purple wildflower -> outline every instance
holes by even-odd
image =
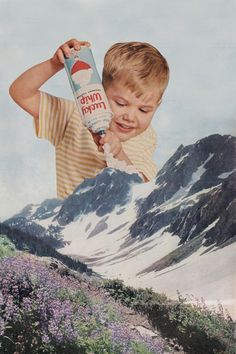
[[[1,337],[4,333],[5,327],[5,323],[4,319],[0,317],[0,335]]]
[[[111,301],[106,301],[105,295],[99,303],[97,296],[89,296],[90,288],[85,282],[82,290],[81,282],[71,277],[63,277],[58,273],[50,270],[42,263],[28,256],[6,258],[0,261],[0,335],[5,335],[9,337],[12,343],[17,343],[19,335],[22,339],[26,352],[38,353],[37,345],[48,346],[65,349],[68,345],[79,349],[76,343],[86,343],[86,336],[93,339],[96,347],[96,341],[102,349],[103,341],[105,346],[110,345],[110,350],[115,353],[132,353],[132,343],[136,341],[145,344],[151,353],[161,353],[158,341],[150,341],[131,330],[122,320],[122,310],[121,306]],[[9,353],[15,351],[11,349]]]

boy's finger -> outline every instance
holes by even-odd
[[[62,52],[65,57],[68,58],[70,57],[71,53],[71,48],[73,48],[78,51],[79,49],[80,51],[81,46],[90,46],[90,43],[86,41],[79,41],[75,39],[71,39],[60,46],[59,48]],[[64,64],[64,61],[63,62]]]
[[[98,134],[94,133],[90,130],[89,129],[90,134],[91,134],[95,144],[98,146],[99,145],[99,141],[100,137]]]
[[[105,139],[103,138],[102,137],[99,141],[100,146],[101,145],[104,145],[105,143]]]
[[[69,41],[64,44],[66,44],[70,47],[68,48],[73,48],[77,50],[79,50],[81,46],[87,45],[85,46],[90,46],[90,43],[87,41],[80,41],[76,39],[72,39],[70,40]]]
[[[71,54],[69,45],[65,43],[66,44],[63,44],[60,48],[60,49],[66,57],[70,57],[70,53]]]
[[[64,58],[63,51],[60,49],[59,48],[57,55],[58,53],[58,58],[61,63],[64,64]]]
[[[87,47],[91,46],[90,42],[84,41],[76,41],[74,45],[74,48],[78,46],[80,47],[83,46],[89,46]]]
[[[75,38],[71,39],[64,43],[67,44],[71,47],[73,47],[75,44],[80,43],[78,44],[83,45],[90,42],[86,41],[79,41],[78,39]]]

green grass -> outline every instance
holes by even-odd
[[[0,233],[0,258],[1,258],[5,257],[10,256],[16,253],[16,250],[14,244],[7,238],[8,237]]]

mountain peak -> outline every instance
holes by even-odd
[[[73,194],[68,197],[64,202],[62,207],[57,217],[57,219],[60,225],[65,225],[85,214],[92,212],[96,212],[96,215],[101,217],[113,211],[115,207],[120,207],[125,205],[130,201],[131,197],[130,192],[131,186],[142,181],[138,174],[128,174],[125,172],[109,168],[105,168],[94,178],[88,179],[86,180],[74,190]]]
[[[236,190],[231,186],[235,185],[236,177],[236,138],[230,135],[223,135],[215,134],[197,141],[194,145],[180,146],[173,156],[169,159],[157,176],[156,181],[156,189],[153,190],[146,199],[138,203],[138,217],[136,223],[132,225],[131,232],[133,238],[139,235],[140,239],[151,235],[164,227],[168,226],[168,230],[172,233],[180,236],[182,242],[202,233],[208,226],[212,224],[211,228],[217,228],[220,224],[220,220],[226,220],[226,209],[236,196]],[[234,236],[235,231],[232,230],[232,211],[229,226],[230,228],[226,227],[224,241]],[[218,244],[223,243],[221,237],[215,238],[211,236],[206,243],[211,244],[217,241]],[[214,221],[219,220],[219,225]],[[208,234],[206,229],[206,239]]]

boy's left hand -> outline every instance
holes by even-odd
[[[113,157],[118,159],[119,160],[124,161],[129,165],[133,165],[133,164],[128,157],[124,151],[122,147],[121,142],[118,136],[110,130],[108,129],[107,128],[105,136],[101,138],[98,134],[94,134],[94,133],[90,131],[93,137],[94,141],[98,147],[98,151],[102,152],[104,151],[103,146],[106,143],[108,143],[110,147],[110,152],[112,153]],[[144,182],[148,182],[148,180],[145,175],[144,176],[142,172],[139,172],[142,176]]]
[[[105,136],[99,139],[99,145],[98,150],[102,152],[103,150],[103,145],[106,143],[108,143],[110,147],[110,151],[114,157],[115,157],[120,154],[122,150],[122,146],[119,138],[115,133],[108,129],[107,128]]]

